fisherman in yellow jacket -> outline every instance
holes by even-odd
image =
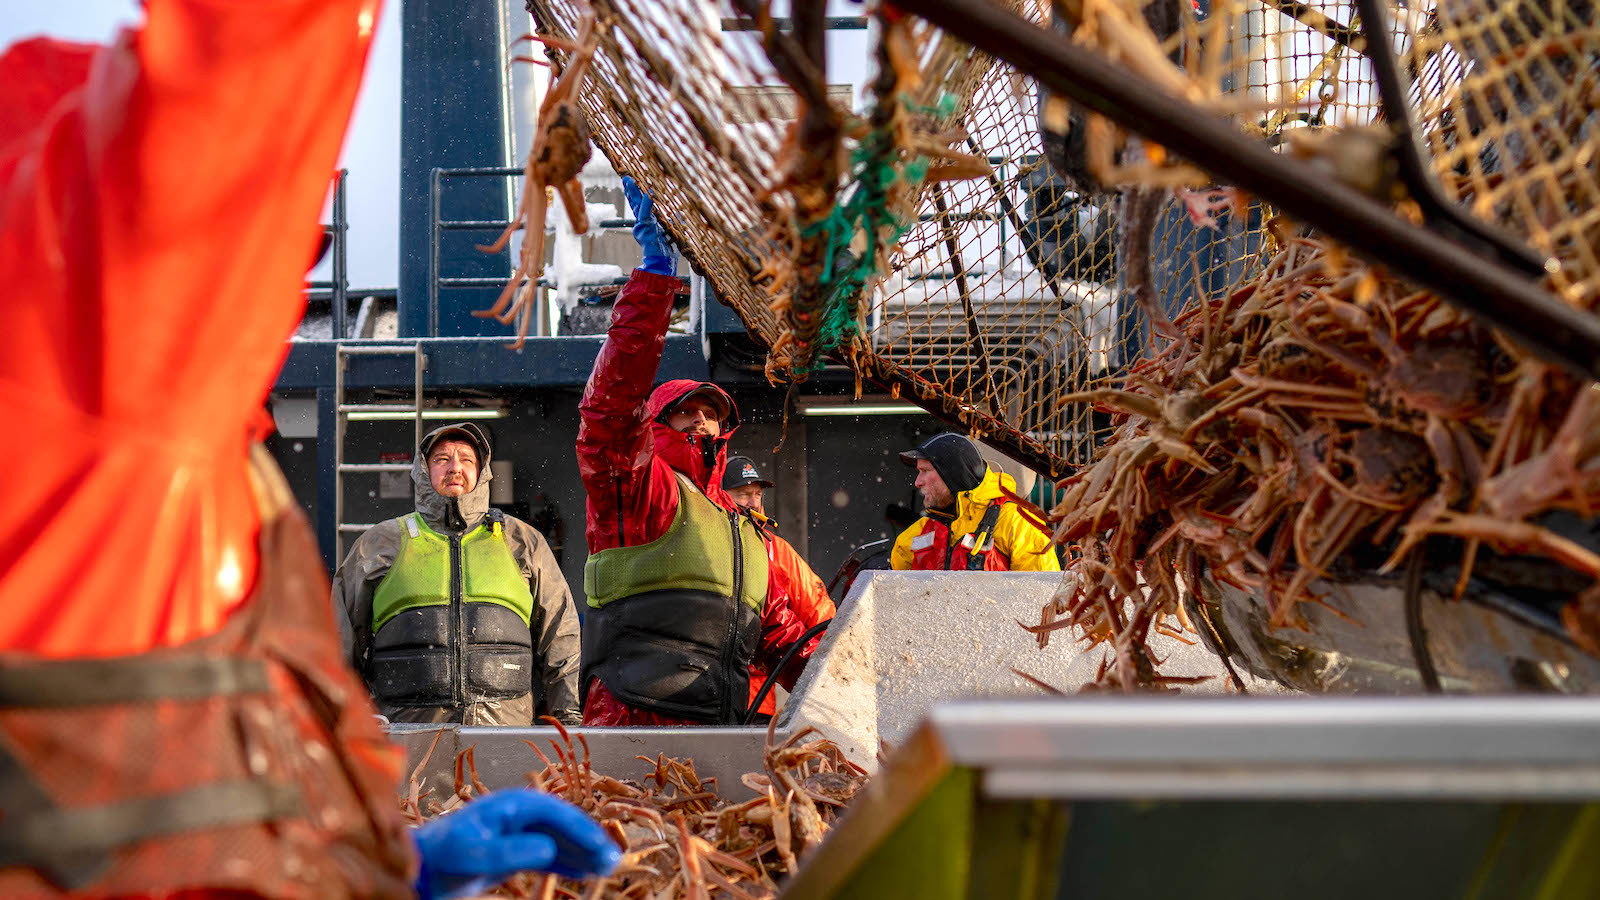
[[[896,570],[1059,571],[1061,566],[1046,534],[1027,520],[1006,492],[1016,492],[1013,477],[988,466],[974,442],[956,433],[943,433],[930,438],[915,449],[899,454],[904,463],[917,469],[915,485],[924,497],[925,515],[898,536],[891,554],[891,567]]]

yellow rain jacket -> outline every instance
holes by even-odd
[[[1060,564],[1047,535],[1024,518],[1016,504],[1007,499],[1001,488],[1015,493],[1015,482],[1011,476],[990,467],[977,488],[956,495],[957,514],[952,522],[947,514],[931,510],[898,536],[891,554],[891,568],[898,570],[987,570],[1060,571]],[[993,520],[992,530],[981,528],[987,516]]]

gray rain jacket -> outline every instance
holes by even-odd
[[[582,723],[578,690],[580,643],[579,622],[570,590],[543,536],[527,523],[506,515],[502,528],[510,551],[530,585],[535,614],[530,627],[534,655],[538,657],[535,674],[542,672],[545,705],[550,714],[566,724]],[[355,542],[332,578],[333,604],[348,662],[365,676],[371,651],[373,595],[399,554],[404,526],[398,518],[374,525]],[[431,528],[444,535],[463,535],[477,527],[489,509],[490,453],[481,453],[479,479],[473,491],[454,499],[441,496],[432,489],[423,452],[416,453],[412,469],[416,510]],[[384,715],[396,722],[458,722],[468,725],[502,725],[525,726],[533,724],[534,700],[531,694],[507,699],[470,701],[464,711],[450,707],[399,707],[378,703]],[[455,426],[445,426],[430,433],[430,437]]]

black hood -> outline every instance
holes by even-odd
[[[957,433],[941,433],[930,438],[914,449],[900,454],[901,460],[908,466],[915,467],[918,459],[926,459],[933,467],[953,495],[976,489],[987,474],[988,466],[977,447],[971,440]]]

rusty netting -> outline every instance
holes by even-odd
[[[712,281],[720,297],[737,311],[750,333],[768,347],[780,343],[784,328],[774,309],[772,262],[802,242],[793,196],[778,183],[796,150],[785,139],[806,101],[781,80],[758,33],[736,27],[726,32],[716,5],[688,0],[531,0],[529,6],[538,34],[569,40],[580,32],[586,16],[597,17],[597,48],[580,96],[596,141],[619,172],[633,176],[654,197],[656,214],[694,266]],[[934,133],[954,122],[990,61],[953,42],[928,47],[920,65],[942,74],[906,97],[910,129]],[[854,92],[848,84],[819,85],[819,93],[840,120],[851,117]],[[564,51],[552,51],[551,57],[565,59]]]
[[[1138,182],[1128,154],[1112,149],[1102,164],[1086,159],[1085,132],[1096,143],[1095,123],[1048,96],[1029,78],[1002,64],[989,69],[962,121],[966,145],[992,162],[991,174],[924,191],[916,224],[908,231],[894,264],[894,275],[870,301],[874,353],[880,368],[901,373],[976,432],[1016,448],[1050,474],[1064,474],[1089,462],[1111,432],[1111,421],[1085,402],[1062,403],[1062,398],[1121,378],[1150,348],[1149,324],[1128,294],[1121,180]],[[1236,214],[1203,208],[1204,198],[1167,197],[1149,222],[1153,288],[1168,316],[1176,315],[1197,292],[1219,292],[1258,267],[1264,216],[1259,206],[1241,204]],[[1269,33],[1259,4],[1255,15],[1218,27],[1230,10],[1174,18],[1164,47],[1141,47],[1150,53],[1207,40],[1211,86],[1198,93],[1206,100],[1288,91],[1259,64],[1271,49],[1285,49],[1289,27]],[[1046,1],[1022,5],[1018,11],[1042,28],[1064,20]],[[1270,70],[1275,75],[1315,69],[1309,41],[1293,62]],[[1102,21],[1117,13],[1137,20],[1139,4],[1101,4]],[[1329,102],[1356,108],[1349,95],[1325,98],[1316,120],[1324,121]],[[1267,122],[1263,114],[1260,129],[1281,132],[1289,117]],[[1100,134],[1102,145],[1118,139]]]
[[[1591,310],[1600,304],[1600,111],[1600,29],[1591,0],[1489,3],[1478,0],[1446,0],[1424,14],[1410,16],[1407,53],[1419,77],[1416,83],[1417,110],[1443,190],[1480,218],[1503,225],[1526,240],[1538,253],[1561,260],[1561,269],[1552,275],[1552,286],[1567,302]]]
[[[770,375],[802,379],[831,352],[847,356],[858,372],[874,374],[952,419],[970,410],[964,394],[911,374],[914,358],[940,347],[905,348],[903,361],[882,349],[906,340],[905,328],[866,311],[858,296],[883,296],[882,278],[907,266],[894,251],[927,184],[990,168],[972,152],[961,121],[970,116],[974,94],[993,81],[994,61],[930,27],[903,19],[884,27],[898,39],[877,41],[876,80],[864,85],[829,83],[811,95],[774,49],[791,35],[777,28],[765,36],[749,24],[720,19],[716,5],[690,0],[651,2],[622,0],[532,0],[529,6],[538,34],[567,40],[579,34],[588,15],[597,19],[595,54],[579,96],[596,141],[618,171],[634,176],[655,200],[657,215],[693,264],[740,317],[750,333],[771,351]],[[831,159],[820,158],[804,127],[824,96],[839,137]],[[840,188],[807,205],[807,166],[835,171]],[[568,51],[552,49],[550,57],[564,63]],[[851,193],[866,181],[874,189]],[[967,191],[951,202],[967,203]],[[997,419],[990,430],[1006,432]]]
[[[762,32],[730,29],[715,5],[691,0],[531,0],[538,32],[570,39],[591,11],[600,22],[594,65],[579,94],[598,143],[619,171],[633,174],[656,197],[658,214],[686,254],[773,355],[772,374],[802,378],[824,350],[1056,476],[1092,461],[1114,425],[1091,405],[1059,399],[1120,380],[1155,348],[1148,315],[1131,298],[1127,185],[1175,189],[1146,199],[1150,288],[1167,318],[1260,272],[1270,207],[1209,183],[1208,177],[1048,97],[1030,79],[924,23],[879,27],[874,71],[886,69],[896,33],[905,41],[893,79],[852,90],[812,72],[811,111],[824,93],[842,159],[820,160],[795,119],[808,109],[808,87],[783,66],[787,23]],[[1593,128],[1560,120],[1590,115],[1595,97],[1594,26],[1589,0],[1532,0],[1509,4],[1450,1],[1391,8],[1394,45],[1410,72],[1413,119],[1446,195],[1564,263],[1555,286],[1569,302],[1592,306],[1600,283],[1594,248],[1600,227]],[[1362,54],[1358,8],[1352,1],[1228,0],[1200,5],[1175,2],[1025,0],[1000,4],[1129,68],[1130,75],[1231,119],[1242,131],[1307,160],[1308,177],[1337,177],[1339,166],[1368,157],[1327,149],[1382,118],[1372,67]],[[874,222],[823,221],[821,211],[852,198],[876,160],[892,159],[899,184]],[[931,150],[988,161],[954,179],[933,178],[908,163]],[[893,148],[873,157],[873,143],[893,120]],[[732,8],[759,18],[766,4],[745,0]],[[869,270],[852,281],[838,272],[849,265]],[[807,186],[818,209],[804,210]]]
[[[1136,304],[1163,321],[1126,375],[1069,396],[1106,414],[1110,432],[1085,467],[1062,484],[1057,534],[1073,556],[1062,589],[1041,611],[1038,638],[1067,627],[1110,648],[1104,675],[1127,688],[1165,682],[1144,642],[1171,615],[1188,631],[1207,604],[1185,605],[1185,594],[1210,581],[1240,588],[1265,612],[1251,627],[1277,639],[1309,626],[1301,604],[1329,602],[1328,582],[1406,570],[1406,593],[1415,599],[1428,572],[1445,593],[1499,592],[1533,616],[1558,616],[1576,646],[1600,655],[1600,556],[1590,529],[1600,497],[1600,396],[1588,381],[1384,268],[1358,259],[1326,234],[1266,211],[1254,255],[1222,291],[1195,282],[1177,305]],[[1589,2],[1476,4],[1470,0],[1383,8],[1401,66],[1412,77],[1405,106],[1383,100],[1355,8],[1275,2],[1216,6],[1209,16],[1182,17],[1166,42],[1146,6],[1085,3],[1074,14],[1072,39],[1125,62],[1147,80],[1235,122],[1243,132],[1280,145],[1311,177],[1339,181],[1389,205],[1396,216],[1426,227],[1424,184],[1396,185],[1395,125],[1408,120],[1421,138],[1427,174],[1459,208],[1532,248],[1547,294],[1589,313],[1597,306],[1597,210],[1600,38]],[[1221,210],[1244,219],[1256,202],[1156,148],[1087,121],[1083,171],[1120,192],[1124,284],[1137,288],[1127,214],[1145,200],[1183,207],[1197,224]],[[1207,52],[1223,34],[1265,38],[1263,52]],[[1151,255],[1173,259],[1156,232]]]
[[[1063,109],[1053,126],[1049,99],[1015,71],[1001,64],[988,72],[963,120],[970,145],[994,161],[994,176],[927,191],[889,283],[871,301],[874,352],[880,365],[902,372],[967,420],[978,431],[1006,436],[1065,471],[1090,461],[1113,427],[1088,404],[1058,402],[1076,390],[1117,383],[1151,348],[1148,324],[1127,290],[1123,184],[1174,186],[1151,224],[1152,286],[1167,317],[1177,316],[1199,296],[1216,294],[1261,272],[1264,226],[1273,211],[1232,192],[1207,191],[1209,177],[1179,165],[1143,172],[1118,135],[1101,136],[1111,172],[1097,172],[1081,142],[1095,142],[1094,123]],[[1553,285],[1569,302],[1593,308],[1600,281],[1595,255],[1600,236],[1595,125],[1590,124],[1597,96],[1593,10],[1588,2],[1484,4],[1470,0],[1391,9],[1394,46],[1411,74],[1410,110],[1447,196],[1563,263]],[[1074,39],[1100,50],[1151,83],[1233,119],[1241,131],[1308,159],[1307,178],[1338,177],[1338,165],[1371,163],[1371,154],[1338,149],[1340,141],[1358,145],[1383,114],[1372,65],[1361,52],[1360,17],[1350,0],[1306,4],[1271,0],[1216,2],[1191,15],[1187,3],[1080,3]],[[1022,9],[1035,23],[1046,23],[1054,11],[1044,2]]]

